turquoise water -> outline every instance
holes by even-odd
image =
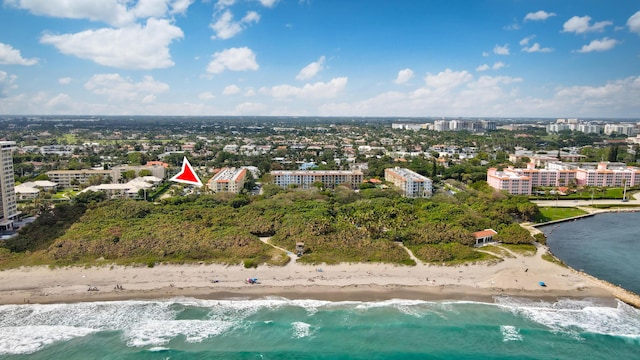
[[[640,240],[640,212],[607,213],[541,228],[548,238],[548,245],[554,254],[570,266],[576,269],[580,269],[592,275],[620,286],[635,293],[640,295]]]
[[[212,300],[174,299],[157,301],[96,302],[90,303],[40,305],[0,305],[0,357],[6,359],[341,359],[637,359],[640,353],[640,311],[621,303],[614,307],[591,300],[562,300],[553,303],[501,297],[492,304],[469,302],[434,302],[399,300],[380,302],[332,302],[275,298],[258,300]]]

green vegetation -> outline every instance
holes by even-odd
[[[515,256],[504,248],[505,247],[494,245],[484,245],[486,246],[482,246],[481,250],[487,252],[494,254],[503,258],[515,258]]]
[[[595,199],[593,200],[604,199],[622,199],[624,191],[623,187],[582,187],[575,189],[575,192],[572,192],[565,195],[555,195],[550,191],[555,191],[555,187],[542,187],[537,191],[544,191],[546,195],[534,195],[530,196],[530,200],[588,200]],[[637,190],[637,188],[627,188],[627,198],[630,198]]]
[[[261,242],[258,237],[269,236],[273,244],[294,252],[296,242],[305,242],[305,254],[298,261],[305,263],[375,262],[414,265],[409,255],[398,242],[404,243],[420,259],[425,262],[448,263],[495,260],[493,256],[475,250],[473,232],[487,228],[497,229],[501,242],[525,245],[534,241],[528,232],[513,222],[514,218],[528,218],[537,214],[537,208],[524,197],[508,197],[480,186],[477,191],[461,185],[462,189],[454,195],[437,195],[430,199],[408,199],[400,197],[397,192],[377,189],[366,189],[359,192],[340,186],[335,191],[282,189],[254,197],[224,193],[212,195],[194,195],[170,198],[158,204],[129,200],[106,200],[103,193],[83,193],[70,204],[58,205],[51,212],[55,217],[43,216],[5,245],[11,252],[0,252],[0,262],[5,265],[15,263],[16,256],[23,258],[23,263],[45,263],[57,265],[78,264],[135,263],[154,267],[156,263],[201,261],[257,267],[263,264],[284,265],[290,260],[285,253]]]
[[[540,207],[539,210],[539,216],[535,218],[535,222],[540,223],[552,221],[569,218],[573,217],[587,214],[587,212],[581,209],[569,207]]]
[[[525,256],[531,256],[535,255],[537,250],[535,245],[531,244],[503,244],[499,247],[503,247],[515,253]]]
[[[559,265],[563,267],[568,267],[566,264],[552,254],[547,253],[542,255],[542,259],[553,263]]]

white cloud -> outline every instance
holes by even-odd
[[[506,66],[505,63],[501,62],[497,62],[492,65],[494,66],[489,66],[488,64],[484,64],[477,67],[476,70],[477,72],[481,72],[486,71],[491,69],[496,70],[498,70]]]
[[[232,48],[217,52],[212,55],[212,61],[207,65],[207,73],[217,74],[222,72],[227,69],[231,71],[239,71],[258,70],[259,66],[256,61],[256,57],[252,50],[246,47],[240,48]]]
[[[71,83],[73,78],[69,77],[58,78],[58,83],[62,85],[67,85]]]
[[[550,17],[556,16],[556,14],[552,12],[548,13],[542,10],[539,11],[530,13],[529,13],[525,16],[524,21],[530,20],[533,21],[542,21],[547,19]]]
[[[317,82],[313,84],[307,84],[302,87],[297,87],[285,84],[271,87],[272,88],[261,88],[260,93],[271,96],[278,99],[284,99],[289,97],[293,97],[307,99],[326,99],[335,97],[344,90],[348,82],[347,77],[342,77],[338,78],[335,78],[328,82]]]
[[[521,28],[520,24],[519,24],[517,19],[514,19],[512,24],[505,26],[504,25],[504,30],[511,31],[515,31],[520,29]]]
[[[453,71],[447,68],[446,70],[434,75],[429,72],[425,78],[425,84],[427,87],[435,89],[439,91],[448,91],[472,80],[473,76],[466,71]]]
[[[502,45],[504,46],[497,45],[494,47],[493,52],[498,55],[509,55],[510,53],[508,44]]]
[[[523,47],[521,51],[527,52],[529,53],[533,53],[537,52],[544,53],[552,52],[554,50],[551,48],[545,48],[541,47],[539,43],[538,44],[537,42],[532,45],[528,47]]]
[[[215,6],[217,7],[215,8],[224,8],[229,7],[235,4],[236,2],[236,0],[218,0]]]
[[[61,93],[48,100],[45,106],[49,109],[60,111],[64,111],[66,109],[72,109],[74,105],[72,98],[67,94]]]
[[[137,18],[161,17],[168,11],[168,7],[167,0],[139,0],[131,11]]]
[[[609,50],[613,48],[619,41],[605,37],[600,40],[595,40],[591,41],[588,45],[584,45],[580,50],[577,50],[577,52],[582,53],[586,53],[596,51],[600,52]]]
[[[95,94],[104,95],[111,101],[115,101],[119,102],[124,101],[140,101],[146,98],[150,95],[161,93],[169,90],[169,85],[165,83],[154,80],[152,76],[145,76],[142,81],[136,83],[129,78],[124,78],[120,75],[116,73],[110,74],[98,74],[94,75],[84,84],[84,88]]]
[[[103,22],[113,26],[123,26],[134,23],[135,18],[132,12],[129,12],[126,6],[127,2],[116,0],[90,1],[47,0],[5,0],[5,4],[18,8],[27,10],[35,15],[41,15],[61,18],[80,19],[86,19]]]
[[[407,69],[400,70],[395,80],[393,81],[397,84],[403,84],[407,82],[413,78],[414,76],[414,71],[409,68],[405,68]]]
[[[233,37],[245,29],[249,24],[259,22],[260,18],[259,14],[253,11],[249,11],[240,21],[234,21],[233,16],[230,10],[225,10],[217,19],[215,23],[210,24],[211,29],[213,29],[216,35],[212,35],[212,39],[228,39]]]
[[[188,8],[194,1],[195,0],[175,0],[171,5],[171,13],[174,14],[184,14]]]
[[[496,62],[492,67],[493,70],[497,70],[504,67],[506,65],[502,62]]]
[[[270,8],[271,8],[280,0],[259,0],[260,3],[264,6]]]
[[[89,30],[73,34],[54,35],[48,34],[43,35],[40,40],[41,43],[55,46],[62,53],[93,61],[101,65],[129,69],[153,69],[170,67],[174,65],[169,52],[169,46],[172,41],[183,37],[183,31],[164,19],[149,18],[144,28],[138,24],[118,29],[104,28],[96,30]]]
[[[361,101],[323,104],[318,109],[319,113],[326,116],[337,115],[370,116],[420,116],[426,114],[437,116],[482,116],[500,114],[506,114],[513,100],[517,99],[517,91],[513,86],[520,83],[523,79],[504,76],[482,76],[476,80],[465,71],[453,71],[448,69],[435,75],[431,75],[429,85],[407,93],[399,92],[385,92]],[[453,87],[448,84],[449,79],[458,85]]]
[[[230,85],[229,85],[224,88],[222,94],[225,95],[233,95],[237,94],[241,92],[241,88],[234,84]]]
[[[640,105],[637,101],[640,96],[640,76],[632,77],[608,82],[600,86],[578,86],[566,87],[558,90],[554,99],[557,103],[575,110],[579,114],[609,114],[609,116],[618,114],[621,110],[627,114],[636,113],[640,110]]]
[[[205,101],[214,99],[217,97],[211,92],[204,92],[197,95],[200,100],[205,100]]]
[[[269,107],[265,104],[249,102],[238,104],[235,108],[235,115],[264,115],[268,111]]]
[[[536,37],[535,35],[531,35],[531,36],[526,37],[521,40],[520,39],[519,45],[524,46],[528,45],[530,41]]]
[[[589,24],[591,20],[591,16],[584,16],[582,17],[574,16],[566,21],[563,26],[563,32],[573,32],[577,34],[580,34],[588,32],[599,32],[603,31],[605,27],[614,24],[610,21],[605,21],[597,22],[592,25]]]
[[[483,58],[484,57],[488,57],[489,55],[489,53],[485,51],[485,52],[482,53]]]
[[[638,11],[628,19],[627,24],[628,25],[631,32],[634,32],[640,34],[640,11]]]
[[[244,94],[245,97],[251,97],[256,95],[256,93],[254,89],[250,87],[251,88],[248,88]]]
[[[318,60],[309,64],[299,71],[296,77],[297,80],[307,80],[312,78],[316,76],[319,72],[323,70],[323,66],[325,62],[325,56],[321,56]]]
[[[8,90],[10,89],[14,89],[18,86],[15,85],[15,80],[18,78],[14,75],[9,75],[9,74],[5,72],[0,70],[0,100],[8,95]],[[1,107],[0,107],[1,110],[3,108]]]
[[[0,42],[0,65],[22,65],[29,66],[34,65],[38,63],[38,59],[36,58],[27,59],[23,58],[20,51],[14,48],[10,45],[6,44]]]

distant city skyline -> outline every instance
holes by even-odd
[[[194,115],[448,117],[640,118],[640,4],[628,1],[530,1],[300,0],[119,0],[84,1],[40,0],[3,0],[0,9],[0,115]]]

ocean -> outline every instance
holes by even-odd
[[[148,301],[92,302],[87,303],[10,305],[0,306],[0,358],[9,359],[333,359],[638,359],[640,355],[640,311],[622,303],[604,304],[594,300],[562,300],[552,303],[507,297],[496,297],[494,303],[451,301],[428,302],[424,301],[392,300],[380,302],[335,302],[273,298],[254,300],[201,300],[186,298]]]

